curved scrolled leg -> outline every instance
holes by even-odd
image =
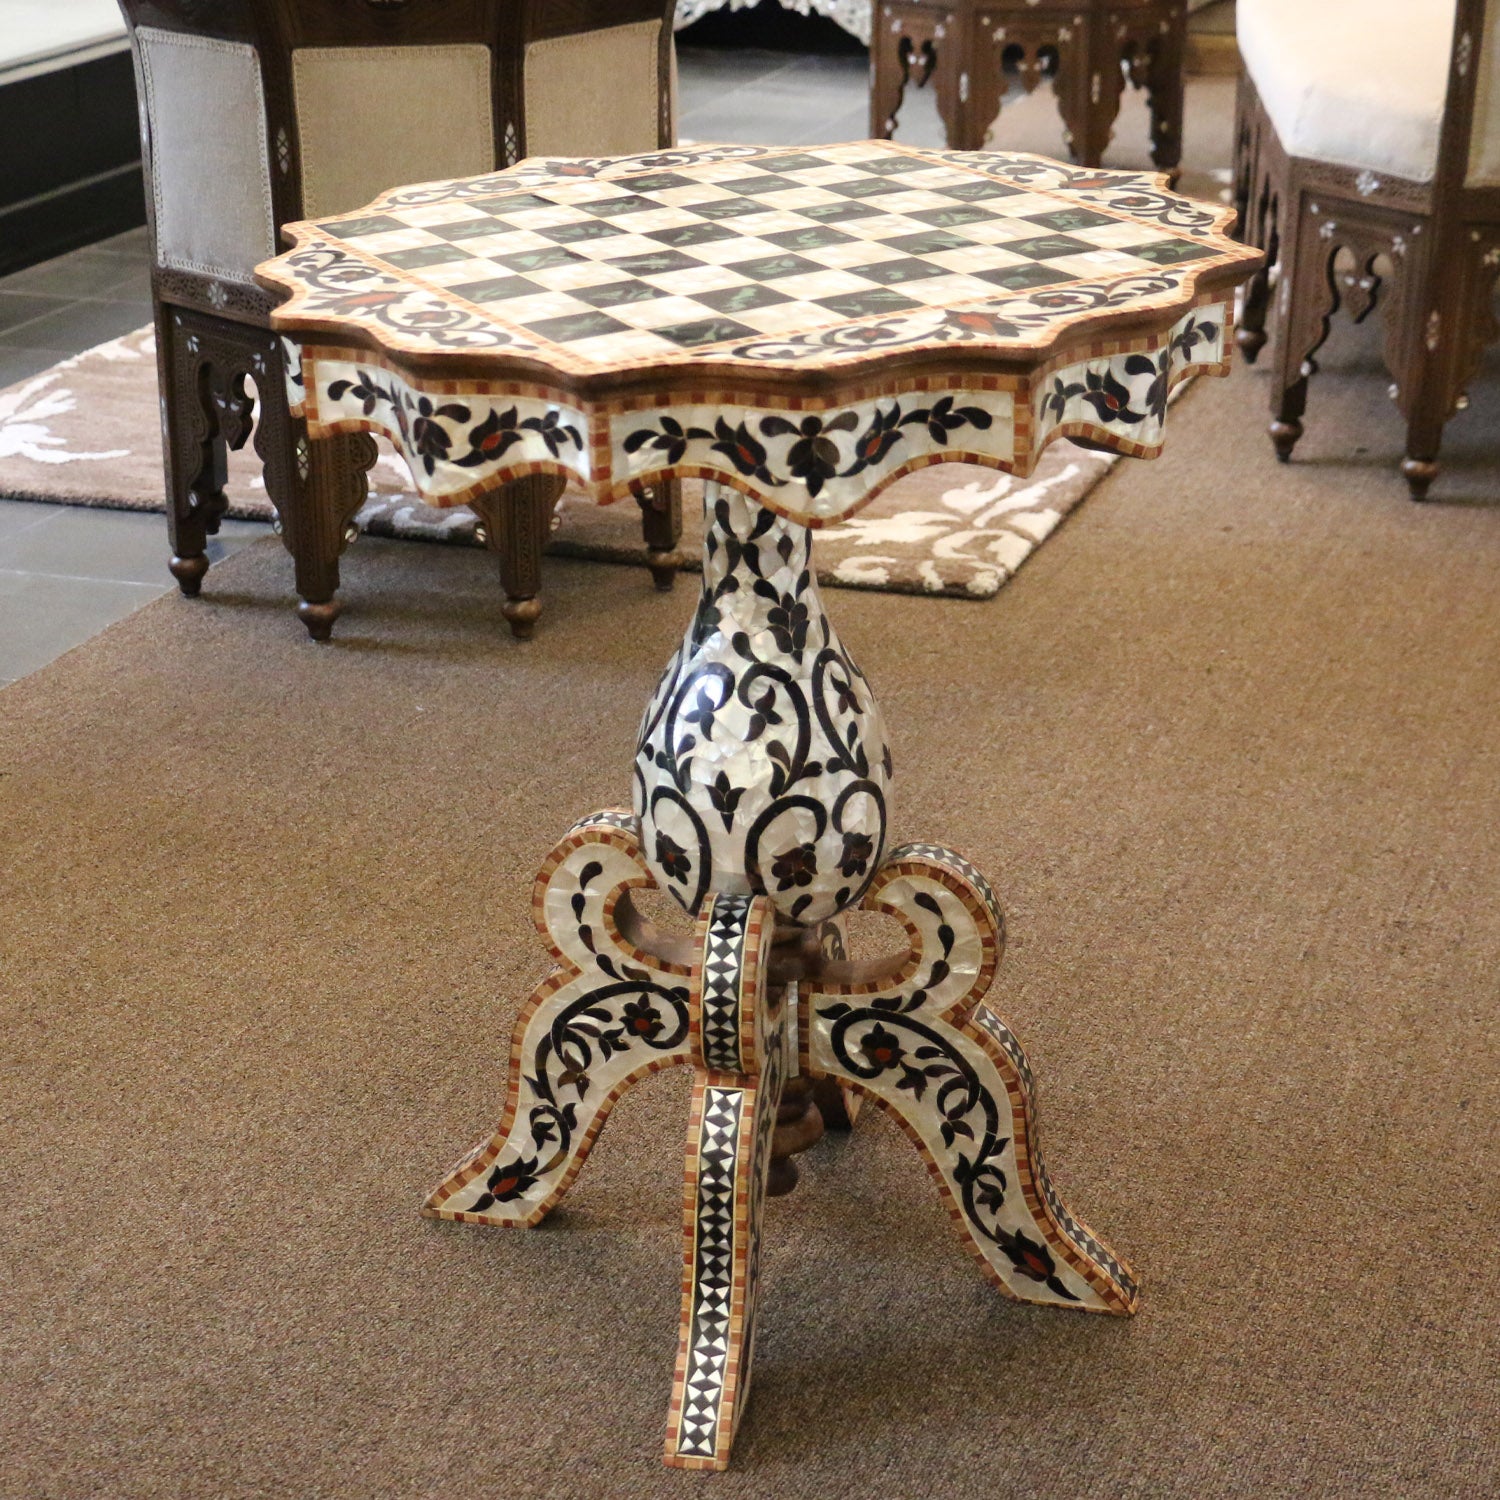
[[[787,1069],[788,1041],[784,992],[766,987],[767,966],[775,912],[766,897],[713,896],[695,928],[698,951],[692,982],[694,1084],[687,1141],[684,1208],[683,1294],[679,1345],[663,1455],[668,1465],[688,1469],[724,1469],[748,1394],[753,1352],[761,1220],[777,1110]]]
[[[1031,1070],[1017,1039],[983,1002],[1003,949],[1003,918],[986,880],[960,856],[933,845],[906,845],[891,852],[864,898],[864,907],[894,916],[908,929],[909,952],[881,965],[829,964],[807,985],[800,1008],[802,1071],[837,1080],[864,1092],[894,1114],[927,1158],[951,1214],[1000,1290],[1019,1300],[1119,1314],[1134,1312],[1139,1294],[1129,1269],[1068,1212],[1048,1180],[1037,1139],[1035,1090]]]
[[[558,844],[538,874],[533,896],[533,919],[560,966],[533,991],[514,1028],[505,1108],[496,1132],[459,1163],[430,1195],[422,1211],[430,1217],[498,1225],[532,1226],[540,1221],[571,1187],[614,1102],[632,1082],[653,1071],[691,1059],[689,952],[687,941],[662,938],[636,913],[630,892],[655,885],[640,851],[636,820],[627,813],[605,811],[582,821]]]

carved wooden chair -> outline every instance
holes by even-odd
[[[1109,143],[1126,81],[1146,90],[1150,107],[1153,162],[1164,171],[1175,171],[1180,162],[1183,107],[1183,64],[1188,0],[875,0],[871,42],[871,135],[890,139],[907,86],[932,85],[950,150],[978,150],[986,147],[1011,78],[1031,92],[1045,79],[1052,80],[1064,126],[1064,139],[1075,162],[1098,167]]]
[[[284,540],[294,559],[300,616],[315,639],[327,639],[338,612],[339,557],[351,539],[376,448],[360,433],[313,445],[287,407],[282,346],[268,328],[274,298],[254,284],[253,266],[277,253],[284,222],[353,210],[395,184],[485,173],[529,155],[597,155],[654,150],[673,143],[670,0],[207,0],[119,0],[131,32],[137,71],[153,256],[153,282],[173,572],[184,594],[196,597],[208,567],[204,545],[225,512],[225,454],[253,434]],[[479,504],[488,546],[498,553],[507,617],[516,636],[529,636],[540,609],[540,559],[562,483],[545,478]],[[679,494],[668,488],[642,498],[644,530],[657,586],[670,587],[680,516]]]
[[[1499,330],[1493,311],[1500,247],[1500,4],[1478,0],[1382,0],[1374,7],[1365,0],[1238,0],[1238,28],[1242,57],[1235,177],[1242,237],[1268,251],[1268,267],[1247,286],[1237,339],[1252,362],[1266,342],[1268,320],[1274,337],[1271,437],[1279,459],[1288,461],[1302,432],[1310,379],[1334,313],[1343,308],[1358,322],[1379,305],[1385,323],[1384,356],[1407,431],[1403,471],[1412,499],[1423,500],[1437,474],[1443,426],[1467,401],[1464,389]]]

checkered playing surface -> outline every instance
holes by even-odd
[[[582,176],[530,173],[458,183],[435,199],[320,222],[316,233],[371,267],[395,271],[411,290],[470,310],[529,344],[552,345],[567,368],[611,370],[826,329],[930,311],[980,307],[1003,312],[1003,301],[1080,283],[1101,284],[1219,255],[1216,238],[1194,238],[1120,212],[1084,206],[1063,191],[1042,191],[884,143],[866,142],[806,150],[771,150],[729,159],[694,160],[655,170],[625,158]]]

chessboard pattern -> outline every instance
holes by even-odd
[[[1156,175],[1074,169],[1036,157],[923,151],[886,141],[792,150],[741,146],[702,148],[627,158],[527,162],[486,177],[394,191],[358,213],[290,228],[300,248],[261,268],[267,281],[296,294],[276,323],[294,334],[305,317],[362,324],[392,351],[507,349],[575,377],[706,361],[764,367],[867,358],[871,348],[984,340],[1026,348],[1048,343],[1062,325],[1098,310],[1178,304],[1199,271],[1255,255],[1223,237],[1227,211],[1173,196]]]

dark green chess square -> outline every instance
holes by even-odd
[[[671,188],[694,185],[694,179],[677,173],[664,171],[637,176],[616,178],[611,179],[612,185],[633,193],[655,193]]]
[[[553,200],[534,193],[500,193],[468,200],[471,205],[485,208],[494,211],[497,216],[540,207],[554,208],[558,206]]]
[[[901,190],[881,176],[867,176],[833,184],[821,183],[817,185],[821,190],[856,199],[888,195]]]
[[[1043,228],[1056,231],[1073,231],[1106,225],[1116,221],[1105,215],[1083,208],[1066,208],[1023,217],[1026,222],[1034,223]]]
[[[1024,190],[1016,186],[996,181],[977,180],[950,187],[931,189],[942,196],[968,202],[978,202],[1017,195]]]
[[[572,206],[600,218],[611,218],[660,208],[661,204],[653,199],[634,194],[626,194],[588,203],[579,203]]]
[[[963,237],[944,230],[935,230],[927,232],[902,236],[880,242],[914,256],[924,256],[960,248],[974,248],[973,242]]]
[[[737,263],[725,268],[758,281],[766,281],[810,273],[825,272],[827,268],[798,255],[787,253],[781,255],[765,256]]]
[[[1060,234],[1052,234],[1007,242],[1000,247],[1006,251],[1039,260],[1092,252],[1097,248],[1083,241]]]
[[[525,325],[531,331],[553,343],[567,343],[607,334],[627,331],[628,325],[602,311],[592,311],[553,317]]]
[[[374,215],[335,223],[321,224],[317,227],[332,237],[347,240],[398,230],[410,228],[400,220],[384,215]]]
[[[825,158],[802,152],[788,152],[760,158],[753,164],[764,171],[776,173],[822,168],[827,166],[828,162]]]
[[[868,218],[881,211],[868,205],[855,201],[813,205],[792,210],[800,216],[824,223],[834,223],[854,219]]]
[[[383,253],[380,258],[389,265],[410,270],[471,258],[470,252],[446,242],[438,245],[427,245]]]
[[[423,226],[424,232],[437,236],[449,241],[456,241],[505,232],[502,228],[491,218],[482,218],[445,225],[435,226]]]
[[[854,242],[857,237],[827,225],[812,225],[808,227],[759,236],[766,242],[790,250],[815,250],[831,244]]]
[[[771,173],[764,173],[715,184],[719,188],[753,198],[777,192],[795,189],[803,185],[791,179]]]
[[[927,168],[932,164],[926,159],[894,154],[851,164],[862,171],[883,176],[891,176]]]
[[[696,347],[730,341],[757,337],[755,330],[726,317],[717,317],[650,330],[655,334],[685,348]]]
[[[859,317],[920,309],[921,304],[886,287],[874,287],[867,291],[853,292],[815,300],[817,304],[845,317]]]
[[[965,273],[1008,290],[1020,290],[1071,281],[1078,279],[1070,273],[1038,264],[1018,265]]]
[[[775,304],[788,302],[794,299],[768,285],[752,282],[741,286],[693,293],[693,300],[723,314],[736,314]]]
[[[1132,256],[1162,265],[1169,265],[1210,256],[1214,252],[1209,248],[1193,242],[1175,239],[1166,239],[1122,249],[1119,253]]]
[[[493,278],[445,288],[447,292],[475,303],[495,303],[542,292],[546,289],[522,276],[513,275]]]
[[[732,198],[713,200],[701,203],[678,205],[685,211],[709,221],[741,217],[757,211],[753,204],[747,204],[743,198],[736,196]]]
[[[569,294],[593,307],[600,308],[628,305],[656,300],[673,294],[669,291],[639,280],[630,279],[592,287],[571,289]]]
[[[948,269],[926,260],[915,258],[901,258],[870,265],[843,268],[850,273],[886,286],[951,274]]]
[[[969,204],[909,212],[906,217],[940,228],[950,228],[991,219],[995,216],[989,210]]]
[[[563,244],[585,242],[617,236],[625,232],[612,222],[598,219],[592,219],[555,226],[537,227],[531,231],[540,236]]]
[[[673,247],[682,247],[739,237],[735,231],[713,223],[700,223],[643,232],[644,236]]]
[[[542,249],[513,251],[495,258],[505,265],[508,270],[519,272],[531,272],[556,266],[582,261],[584,257],[575,252],[559,246],[555,246]]]
[[[637,253],[617,259],[605,260],[602,264],[612,266],[631,276],[660,276],[701,267],[703,263],[675,249],[664,248],[658,251]]]

